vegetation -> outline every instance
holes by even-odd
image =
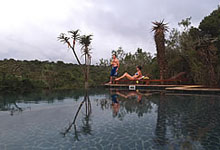
[[[56,62],[52,62],[44,61],[42,62],[37,60],[31,61],[17,61],[13,59],[8,60],[7,59],[0,61],[0,91],[16,91],[20,92],[33,90],[40,89],[48,89],[52,90],[61,89],[69,89],[84,88],[84,78],[82,75],[81,70],[79,65],[71,64],[66,64],[61,61]],[[107,67],[95,66],[90,66],[90,77],[89,82],[91,87],[98,86],[102,84],[103,82],[108,81],[110,68],[108,69]],[[100,72],[97,74],[97,70]]]
[[[90,53],[91,49],[89,47],[91,43],[92,38],[92,35],[84,35],[80,36],[79,31],[79,30],[72,31],[68,31],[68,33],[72,36],[70,37],[63,33],[62,32],[58,38],[59,41],[63,43],[68,45],[68,48],[71,48],[76,59],[81,68],[83,73],[84,73],[84,81],[86,90],[88,88],[89,70],[89,66],[91,63],[91,57]],[[82,46],[81,51],[82,49],[82,54],[84,55],[85,59],[84,69],[82,65],[82,64],[79,59],[76,53],[75,46],[77,41],[79,41],[79,42]],[[73,43],[71,46],[70,39],[71,38],[72,38],[73,42]]]
[[[146,75],[150,75],[153,77],[158,76],[158,68],[157,63],[155,57],[153,60],[153,56],[150,53],[142,51],[144,50],[140,48],[138,48],[134,54],[130,53],[131,52],[127,53],[125,52],[122,47],[120,47],[116,50],[114,50],[113,49],[112,54],[116,54],[120,62],[119,75],[121,75],[125,72],[127,72],[131,74],[134,74],[136,71],[136,67],[137,65],[141,65],[143,69],[142,70],[143,74]],[[111,60],[101,58],[99,63],[98,66],[103,66],[101,67],[110,66],[110,64]]]
[[[172,29],[170,33],[169,37],[166,41],[166,57],[168,61],[169,74],[170,76],[178,72],[182,71],[187,72],[189,80],[191,84],[201,84],[213,87],[220,85],[220,42],[220,34],[215,34],[220,32],[220,18],[219,16],[220,8],[216,9],[208,16],[203,19],[198,28],[190,26],[191,22],[190,23],[191,17],[181,21],[179,25],[183,27],[183,31],[179,31],[176,29]]]
[[[154,38],[156,43],[157,55],[154,56],[139,47],[134,54],[125,52],[122,47],[120,47],[111,53],[116,53],[120,62],[119,75],[120,75],[126,71],[133,75],[136,72],[135,68],[137,65],[141,65],[143,69],[143,74],[149,76],[154,79],[164,78],[168,78],[177,74],[180,72],[187,72],[188,84],[201,84],[213,87],[220,87],[220,6],[202,20],[198,28],[191,26],[191,17],[184,19],[177,24],[183,29],[171,29],[167,38],[165,38],[165,33],[167,30],[167,26],[163,22],[154,22],[153,30],[155,34]],[[35,89],[71,89],[87,87],[83,84],[85,80],[91,87],[98,86],[108,81],[110,70],[110,60],[108,59],[101,58],[99,63],[95,65],[90,65],[91,60],[90,49],[91,40],[92,35],[79,36],[79,30],[75,31],[69,31],[69,36],[63,33],[58,37],[60,41],[68,45],[68,47],[72,49],[74,55],[79,65],[70,64],[66,64],[61,61],[56,62],[50,62],[46,61],[42,62],[37,60],[31,61],[17,61],[12,59],[0,61],[0,91],[27,91]],[[75,49],[76,41],[81,45],[82,54],[85,58],[85,64],[81,63],[76,53]],[[81,76],[83,72],[85,76]]]
[[[213,12],[202,20],[198,28],[191,26],[191,17],[184,19],[177,24],[183,29],[179,30],[174,28],[170,30],[168,38],[165,39],[165,33],[167,30],[167,24],[164,24],[163,21],[159,22],[153,22],[154,25],[152,30],[155,32],[154,37],[156,45],[157,55],[154,57],[149,53],[144,52],[141,48],[138,48],[135,54],[128,53],[124,53],[123,49],[120,47],[116,52],[122,65],[119,70],[120,73],[126,71],[133,73],[135,72],[135,65],[142,65],[144,74],[148,74],[152,78],[158,78],[162,79],[171,77],[181,72],[186,72],[189,85],[190,84],[200,84],[212,87],[220,87],[220,19],[220,6],[218,9],[213,11]],[[100,66],[108,66],[109,60],[104,59],[100,59]]]

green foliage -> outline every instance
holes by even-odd
[[[119,73],[119,75],[121,75],[125,72],[127,72],[130,74],[134,74],[136,71],[136,66],[141,65],[142,67],[143,76],[144,75],[149,75],[153,78],[158,77],[158,67],[157,63],[153,61],[153,58],[150,53],[144,51],[140,48],[138,48],[134,54],[130,53],[125,53],[122,47],[120,47],[116,50],[112,50],[112,54],[116,54],[116,55],[120,62]],[[100,59],[100,63],[97,65],[102,66],[110,66],[111,58],[110,60],[104,59]],[[110,71],[110,67],[109,67],[107,76],[109,77]]]
[[[199,26],[199,30],[200,28],[203,33],[204,31],[204,34],[209,34],[213,37],[219,37],[220,35],[220,7],[218,7],[218,9],[213,11],[212,13],[203,19]]]
[[[219,75],[220,77],[219,70],[220,63],[219,58],[219,48],[218,46],[220,41],[217,36],[220,35],[220,9],[219,9],[215,10],[208,16],[203,19],[198,28],[190,27],[191,21],[190,23],[191,17],[181,21],[179,25],[184,27],[184,30],[181,32],[176,29],[171,30],[169,38],[166,41],[166,57],[168,61],[168,67],[169,77],[177,73],[182,71],[187,72],[190,85],[191,83],[200,84],[211,86],[216,86],[220,84]]]
[[[0,62],[0,91],[18,91],[18,92],[35,90],[40,89],[70,89],[83,88],[84,84],[84,77],[79,65],[70,64],[66,64],[59,60],[57,63],[45,61],[43,62],[35,60],[36,61],[16,61],[12,59],[8,60],[6,59]],[[98,86],[108,81],[109,75],[109,68],[101,66],[90,66],[90,80],[91,86]]]
[[[187,29],[191,24],[191,20],[190,22],[191,18],[191,17],[184,19],[180,22],[178,24],[180,27],[182,25],[184,28],[184,30],[188,30]]]
[[[98,62],[97,65],[106,67],[109,66],[110,66],[110,60],[102,58],[99,60],[99,64]]]
[[[219,62],[220,64],[220,7],[217,8],[219,9],[214,10],[211,14],[205,17],[202,21],[199,26],[199,30],[200,29],[202,34],[209,35],[213,38],[214,38],[218,41],[215,42],[216,47],[219,49],[218,52]]]

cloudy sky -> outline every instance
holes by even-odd
[[[199,22],[206,16],[210,14],[219,4],[219,0],[186,0],[182,1],[172,0],[0,0],[0,59],[11,58],[22,60],[35,60],[33,59],[54,61],[61,60],[65,62],[76,62],[70,50],[68,50],[66,46],[57,41],[57,37],[61,32],[65,32],[72,30],[80,29],[82,34],[93,34],[92,49],[92,57],[93,64],[97,63],[100,58],[110,58],[111,54],[111,50],[116,49],[120,46],[127,52],[135,52],[138,47],[142,48],[146,51],[150,52],[154,55],[155,51],[155,47],[151,30],[152,26],[152,21],[165,19],[165,22],[168,22],[170,28],[176,27],[181,20],[191,16],[193,25],[198,26]]]

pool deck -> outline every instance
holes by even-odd
[[[165,90],[166,92],[177,93],[189,93],[194,94],[192,93],[199,94],[216,94],[220,95],[220,88],[210,88],[200,85],[154,85],[130,84],[103,84],[107,87],[114,88],[124,88],[132,90],[133,87],[133,90],[138,89],[143,89],[160,90]]]
[[[171,92],[186,93],[194,93],[209,94],[218,94],[219,96],[220,92],[220,88],[211,88],[205,87],[201,85],[184,85],[186,86],[178,87],[168,87],[164,90]]]

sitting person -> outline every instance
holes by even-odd
[[[124,73],[121,77],[115,79],[115,81],[117,81],[121,80],[121,79],[126,77],[127,78],[130,80],[137,80],[141,78],[142,78],[141,68],[142,70],[141,66],[138,66],[136,67],[137,71],[135,74],[135,75],[132,76],[127,73],[128,72]]]

